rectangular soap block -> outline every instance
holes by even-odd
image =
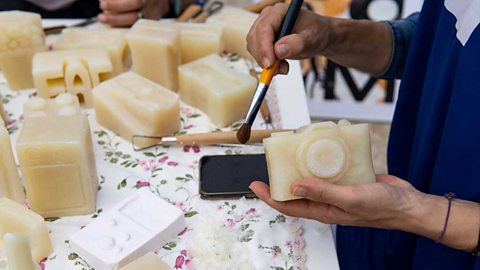
[[[7,233],[19,233],[28,237],[30,241],[31,245],[32,254],[34,261],[38,263],[49,255],[53,250],[47,226],[43,218],[36,213],[28,209],[24,206],[6,198],[0,198],[0,246],[3,246],[3,235]]]
[[[125,35],[127,31],[126,29],[105,28],[98,29],[78,28],[70,28],[63,31],[60,37],[53,45],[53,50],[67,50],[93,48],[102,48],[106,49],[110,58],[112,64],[113,70],[106,74],[106,78],[111,78],[124,72],[127,71],[131,64],[130,52],[126,42]]]
[[[96,219],[78,232],[71,236],[70,243],[72,250],[85,260],[96,270],[109,270],[124,266],[139,257],[149,252],[158,250],[169,241],[175,238],[185,227],[184,215],[182,211],[157,196],[147,189],[140,189],[136,193],[122,201]]]
[[[188,23],[181,23],[181,33],[180,42],[182,64],[190,62],[210,54],[218,54],[222,52],[223,48],[222,32],[223,30],[221,26],[210,24]]]
[[[2,11],[0,14],[0,67],[11,89],[16,90],[31,88],[34,86],[31,72],[32,66],[32,58],[35,53],[46,50],[45,42],[45,38],[41,22],[41,18],[38,14],[20,11]]]
[[[160,136],[170,135],[180,129],[180,102],[177,94],[139,75],[132,72],[127,72],[105,82],[96,87],[93,92],[94,98],[94,105],[96,116],[98,123],[118,134],[130,142],[133,135]],[[156,141],[148,140],[136,141],[138,147],[144,147],[150,145]]]
[[[150,270],[148,269],[155,270],[169,270],[173,269],[171,268],[154,253],[150,252],[145,255],[139,258],[125,266],[119,269],[120,270]]]
[[[129,31],[126,36],[131,52],[133,65],[131,70],[171,90],[176,92],[178,88],[178,81],[177,68],[181,61],[180,50],[180,26],[174,23],[168,22],[160,22],[152,20],[141,19],[136,22]]]
[[[52,103],[46,101],[46,105],[36,99],[32,100],[25,105],[26,116],[23,128],[20,133],[16,148],[28,200],[32,210],[45,217],[50,217],[91,214],[96,208],[96,195],[98,184],[89,124],[86,116],[80,112],[68,95],[60,95]]]
[[[294,181],[306,178],[315,178],[337,184],[355,184],[375,182],[375,175],[372,162],[369,129],[367,124],[361,124],[351,125],[347,120],[342,120],[337,124],[330,122],[316,123],[293,132],[286,132],[275,134],[263,140],[267,162],[270,186],[270,192],[273,199],[280,201],[299,199],[291,194],[290,187]]]
[[[0,197],[6,197],[11,199],[19,203],[24,203],[25,197],[23,187],[20,181],[16,164],[13,154],[12,149],[11,143],[8,131],[4,126],[2,121],[0,119]]]
[[[39,96],[45,98],[51,98],[66,92],[78,96],[80,101],[87,107],[93,107],[91,89],[108,78],[108,73],[112,71],[112,64],[106,50],[98,48],[92,48],[90,49],[82,49],[62,51],[53,51],[37,53],[33,59],[33,67],[32,71],[35,85],[38,91]]]
[[[217,55],[210,55],[183,65],[179,67],[180,96],[181,100],[205,112],[213,123],[222,127],[244,118],[256,87],[257,81],[252,77],[246,74],[240,73],[231,69],[223,59]]]
[[[223,33],[224,49],[229,52],[233,52],[243,57],[253,59],[247,49],[247,45],[246,38],[248,33],[254,22],[258,16],[257,14],[249,12],[240,8],[226,6],[216,13],[212,15],[207,19],[206,23],[222,26],[224,30]]]

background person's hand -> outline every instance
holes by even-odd
[[[98,19],[100,22],[109,24],[118,27],[127,27],[132,25],[139,19],[143,17],[144,18],[157,20],[164,16],[170,12],[169,0],[100,0],[100,7],[104,12],[98,15]]]

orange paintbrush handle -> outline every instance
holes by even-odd
[[[273,65],[269,68],[263,69],[260,77],[259,82],[265,84],[265,85],[269,85],[273,77],[276,73],[280,64],[280,60],[276,59]]]

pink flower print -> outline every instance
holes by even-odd
[[[183,147],[183,151],[186,153],[188,153],[190,151],[191,147],[190,145],[186,145]]]
[[[195,153],[199,153],[200,151],[200,146],[198,145],[193,145],[192,148]]]
[[[8,126],[12,125],[16,123],[16,120],[12,119],[13,120],[8,120],[7,122],[7,126]]]
[[[185,203],[180,201],[178,202],[174,202],[173,205],[178,208],[184,212],[186,212]]]
[[[185,266],[189,267],[188,266],[190,265],[191,261],[190,259],[186,259],[185,262]]]
[[[250,208],[250,209],[245,212],[245,213],[248,217],[252,217],[256,216],[257,213],[255,208]]]
[[[274,251],[271,253],[274,258],[278,256],[279,254],[280,253],[276,250],[272,250]]]
[[[189,108],[185,107],[181,107],[180,110],[180,111],[182,114],[186,114],[187,115],[192,114],[192,110]]]
[[[185,260],[184,256],[180,255],[176,257],[174,268],[177,269],[182,269],[184,264]]]
[[[40,269],[43,270],[44,270],[46,266],[45,266],[47,259],[47,257],[43,259],[39,262]]]
[[[170,161],[166,164],[169,166],[175,167],[178,166],[178,163],[174,161]]]
[[[188,231],[188,227],[185,227],[178,235],[178,236],[182,236],[183,235]]]
[[[229,228],[233,228],[234,227],[236,223],[234,219],[229,218],[229,219],[226,220],[226,222],[225,227]]]
[[[193,127],[193,125],[191,124],[189,124],[185,126],[184,129],[189,129]]]
[[[199,164],[198,160],[194,160],[196,161],[193,161],[193,163],[187,167],[194,169],[198,168],[198,164]]]
[[[146,181],[142,181],[138,180],[136,183],[135,187],[137,188],[148,187],[150,186],[150,183]]]
[[[235,217],[234,215],[234,220],[236,223],[240,222],[245,218],[241,215],[236,215]]]
[[[158,162],[161,163],[163,163],[168,160],[169,157],[168,156],[164,156],[160,158],[159,158]]]
[[[186,153],[191,151],[189,150],[193,150],[194,153],[199,153],[200,151],[200,147],[197,145],[185,145],[183,149],[183,151]]]
[[[218,205],[216,208],[217,211],[222,211],[224,209],[224,205],[222,204],[223,205]]]
[[[181,250],[180,254],[186,257],[188,256],[187,253],[187,251],[185,250]]]
[[[285,246],[290,249],[293,247],[292,242],[293,241],[288,240],[286,241],[285,242]]]
[[[139,163],[139,164],[143,169],[145,171],[153,171],[159,167],[159,165],[155,159],[151,159],[147,160],[141,160]]]

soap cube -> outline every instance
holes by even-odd
[[[32,97],[25,103],[23,108],[25,120],[36,117],[52,117],[61,116],[76,115],[80,114],[80,106],[77,97],[67,93],[63,93],[52,99],[47,99],[39,97]]]
[[[64,30],[58,40],[53,45],[53,50],[70,50],[75,49],[98,48],[106,49],[111,61],[113,70],[105,75],[106,78],[111,78],[124,72],[127,71],[131,64],[130,52],[126,42],[125,35],[127,31],[126,29],[103,28],[99,29],[77,28],[70,28]]]
[[[178,88],[178,80],[177,69],[181,60],[180,51],[180,26],[174,23],[168,22],[160,22],[152,20],[141,19],[135,23],[126,35],[131,52],[132,58],[132,70],[137,73],[171,90],[176,92]]]
[[[93,107],[91,89],[108,78],[108,73],[112,71],[112,64],[106,50],[98,48],[91,49],[84,49],[61,51],[53,51],[37,53],[33,59],[33,70],[32,70],[35,86],[40,97],[51,98],[66,92],[78,96],[81,102],[87,107]]]
[[[286,132],[274,134],[270,137],[263,140],[267,162],[271,195],[274,200],[281,201],[291,200],[300,198],[291,194],[290,187],[294,181],[306,178],[313,178],[338,184],[355,184],[375,182],[375,175],[372,162],[369,129],[367,124],[360,124],[352,125],[344,120],[336,124],[332,122],[317,123],[300,129],[296,132]]]
[[[0,14],[0,67],[11,89],[16,90],[30,88],[34,86],[31,72],[32,68],[32,57],[37,52],[46,50],[45,42],[45,38],[41,22],[41,17],[37,14],[28,12],[16,11],[2,11]]]
[[[222,127],[230,124],[243,118],[247,111],[257,84],[257,80],[246,74],[240,73],[231,69],[223,59],[217,55],[210,55],[183,65],[179,67],[180,96],[181,100],[205,112],[213,123]]]
[[[169,270],[173,269],[171,268],[154,253],[150,252],[145,255],[130,263],[124,267],[120,268],[120,270],[145,270],[149,269],[154,270]]]
[[[3,235],[7,233],[17,233],[22,234],[28,237],[30,241],[32,254],[34,261],[38,263],[49,255],[53,250],[47,226],[43,218],[36,213],[28,209],[24,206],[6,198],[0,198],[0,246],[3,246]]]
[[[95,211],[96,195],[98,184],[89,124],[86,116],[77,109],[63,94],[52,101],[48,101],[46,106],[25,104],[26,118],[17,143],[17,152],[28,200],[32,210],[45,217],[51,217],[89,214]]]
[[[25,199],[24,191],[18,173],[17,168],[13,154],[9,134],[0,119],[0,197],[6,197],[18,202],[19,203],[24,203]]]
[[[175,238],[185,227],[184,215],[182,211],[157,196],[147,189],[140,189],[136,193],[122,201],[93,221],[70,238],[71,249],[97,270],[116,269],[127,264],[149,252],[159,250],[164,245]]]
[[[231,7],[228,6],[223,8],[218,12],[212,15],[207,19],[206,23],[222,26],[224,30],[223,33],[224,49],[229,52],[233,52],[243,57],[253,59],[253,58],[247,49],[247,43],[246,38],[249,31],[258,15],[242,9],[241,8]]]
[[[180,129],[180,102],[177,94],[139,75],[132,72],[127,72],[105,82],[96,87],[93,92],[94,98],[94,106],[97,120],[99,124],[113,131],[130,142],[133,135],[159,136],[171,135]],[[138,147],[144,147],[150,145],[156,141],[148,140],[136,141]]]
[[[181,31],[180,42],[182,64],[190,62],[210,54],[218,54],[222,52],[223,48],[222,31],[224,30],[220,26],[211,24],[187,23],[181,23]]]

